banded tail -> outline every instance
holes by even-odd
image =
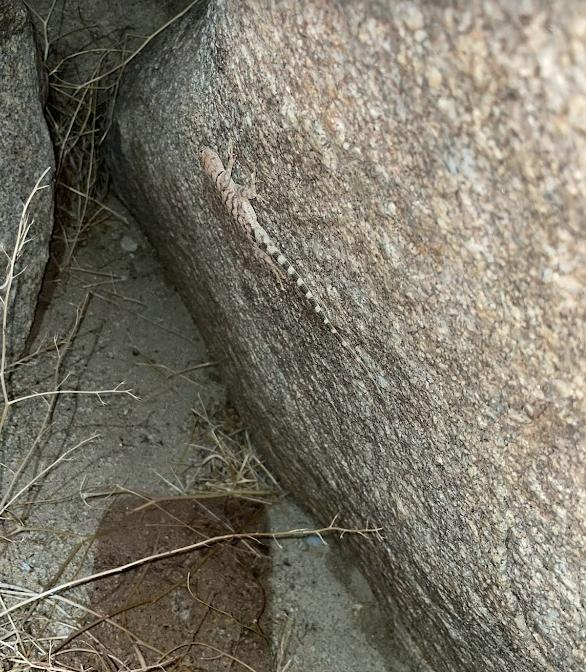
[[[270,257],[274,259],[287,275],[292,280],[299,291],[311,306],[313,311],[321,320],[331,333],[339,337],[339,332],[330,321],[323,308],[298,272],[292,264],[275,244],[265,230],[259,224],[254,233],[258,245],[265,250]]]

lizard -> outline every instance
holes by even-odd
[[[326,312],[297,270],[259,222],[255,211],[250,201],[258,198],[255,186],[255,173],[251,173],[251,182],[249,187],[238,186],[233,180],[232,173],[235,161],[231,145],[228,151],[228,161],[226,168],[217,153],[209,147],[203,147],[199,155],[203,170],[219,192],[223,205],[234,220],[244,231],[254,244],[268,255],[271,265],[275,262],[278,266],[273,268],[278,273],[278,269],[293,282],[313,311],[329,331],[351,354],[370,375],[371,371],[364,361],[329,318]]]

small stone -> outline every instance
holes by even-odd
[[[129,253],[133,253],[137,251],[138,247],[138,243],[134,239],[127,235],[124,235],[120,241],[120,245],[123,251]]]

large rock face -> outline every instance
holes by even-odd
[[[39,65],[30,22],[24,5],[18,0],[3,0],[0,4],[0,244],[10,256],[13,251],[24,204],[44,172],[51,169],[43,183],[49,186],[54,166],[54,154],[43,112],[39,79]],[[32,200],[29,215],[32,223],[29,239],[18,262],[8,316],[7,350],[9,359],[17,357],[24,347],[34,315],[41,282],[49,255],[48,245],[53,226],[53,188],[47,188],[37,193]],[[3,283],[6,276],[6,257],[3,258],[0,273]]]
[[[389,630],[407,670],[512,672],[585,669],[583,592],[585,588],[584,379],[586,100],[586,11],[581,0],[554,3],[477,1],[462,3],[356,1],[351,3],[216,1],[199,26],[192,14],[163,36],[127,71],[113,131],[112,166],[117,191],[141,220],[187,298],[259,443],[289,486],[325,519],[339,512],[346,523],[375,522],[385,527],[384,543],[356,543],[365,571],[389,608]],[[197,160],[201,146],[210,146],[223,155],[230,139],[235,143],[237,180],[244,184],[252,167],[257,171],[259,221],[282,246],[366,361],[369,373],[323,327],[292,288],[284,289],[227,213]]]

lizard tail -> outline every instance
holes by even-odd
[[[275,260],[284,271],[288,277],[292,279],[299,291],[311,306],[315,314],[319,316],[324,325],[334,334],[338,334],[338,332],[332,324],[320,304],[303,279],[294,267],[284,255],[276,247],[272,246],[272,249],[267,246],[267,251]]]

